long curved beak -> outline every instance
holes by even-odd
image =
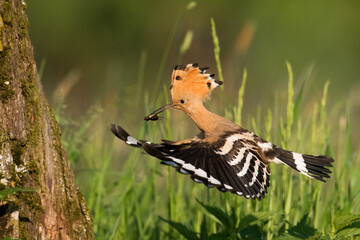
[[[170,109],[168,108],[173,108],[174,106],[174,104],[172,103],[168,104],[167,104],[161,107],[150,114],[148,116],[144,117],[144,120],[149,121],[149,120],[154,121],[158,120],[159,118],[160,117],[156,116],[165,110]]]

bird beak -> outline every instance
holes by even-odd
[[[160,117],[156,116],[165,110],[167,110],[167,109],[175,107],[175,104],[171,103],[169,104],[167,104],[156,110],[147,116],[143,118],[145,119],[143,120],[149,121],[147,120],[155,121],[159,119],[159,118]]]

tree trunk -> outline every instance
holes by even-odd
[[[0,191],[12,187],[32,188],[36,191],[28,192],[21,192],[8,196],[0,202],[0,239],[7,237],[25,239],[93,239],[92,220],[84,199],[75,182],[67,155],[62,147],[60,138],[61,132],[42,90],[33,54],[33,48],[30,41],[28,31],[28,20],[25,13],[26,3],[22,0],[0,0],[0,143]]]

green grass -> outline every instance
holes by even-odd
[[[166,118],[161,121],[141,124],[139,119],[134,124],[123,115],[130,114],[140,119],[159,106],[169,101],[168,85],[158,89],[158,97],[150,99],[148,90],[138,89],[134,97],[136,105],[121,105],[116,114],[105,109],[100,115],[99,107],[91,110],[84,120],[76,122],[70,121],[60,109],[56,112],[63,130],[63,142],[68,152],[80,187],[86,198],[93,215],[94,229],[97,239],[290,239],[332,239],[355,238],[360,236],[360,165],[359,147],[354,147],[351,138],[352,128],[350,110],[346,115],[326,104],[328,95],[329,82],[326,82],[322,91],[310,105],[312,110],[306,112],[301,108],[305,92],[304,87],[314,68],[314,63],[305,71],[300,89],[294,89],[294,74],[290,63],[286,61],[288,76],[287,103],[281,103],[277,96],[271,109],[262,109],[259,101],[258,113],[254,116],[242,112],[246,93],[246,80],[252,73],[244,70],[241,85],[237,95],[233,98],[221,91],[222,103],[227,117],[280,146],[294,151],[317,155],[329,154],[336,160],[330,180],[325,184],[305,177],[285,166],[271,165],[271,180],[267,195],[261,202],[248,200],[230,193],[223,193],[195,183],[187,176],[177,173],[174,169],[160,165],[158,160],[145,154],[141,150],[129,147],[111,134],[107,124],[115,119],[135,137],[154,141],[163,138],[176,140],[191,137],[186,130],[193,124],[189,119],[175,119],[169,111],[162,115]],[[143,80],[146,63],[146,53],[142,53],[140,58],[138,87]],[[219,40],[216,35],[215,24],[212,20],[215,54],[220,52]],[[165,63],[161,63],[156,85],[160,80]],[[165,61],[171,41],[165,46],[164,61]],[[220,59],[217,55],[218,70],[221,69]],[[179,56],[183,54],[187,47],[182,47]],[[188,36],[187,45],[192,45]],[[346,124],[328,124],[340,122]],[[169,38],[173,38],[173,31]]]

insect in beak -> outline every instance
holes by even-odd
[[[174,104],[172,103],[165,105],[160,108],[156,110],[147,116],[143,118],[145,119],[143,120],[147,121],[152,120],[150,121],[155,121],[159,120],[159,118],[158,114],[159,114],[165,110],[169,109],[170,108],[174,107]]]

